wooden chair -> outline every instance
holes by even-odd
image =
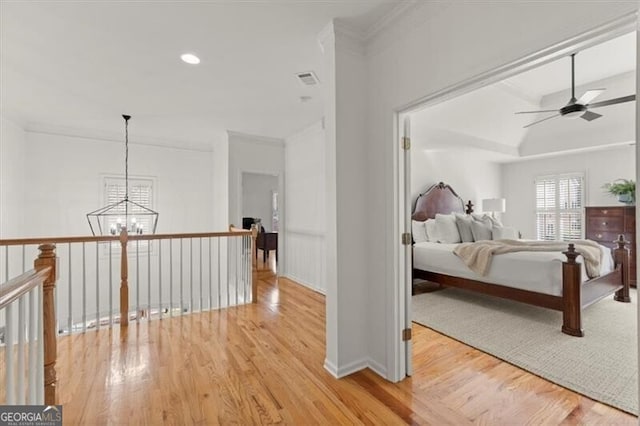
[[[256,245],[255,256],[257,260],[258,250],[263,250],[263,262],[266,262],[269,255],[269,251],[274,250],[276,251],[276,263],[278,260],[278,256],[277,252],[278,248],[278,232],[265,232],[265,228],[261,226],[261,229],[257,236]]]

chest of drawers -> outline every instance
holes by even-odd
[[[585,238],[596,241],[605,246],[612,248],[617,246],[612,242],[616,240],[619,234],[623,234],[625,238],[629,243],[628,247],[630,250],[630,281],[632,286],[636,287],[636,252],[635,229],[635,206],[606,206],[604,207],[586,207],[585,219],[586,223]]]

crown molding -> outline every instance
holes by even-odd
[[[239,142],[250,143],[254,143],[264,145],[270,145],[282,148],[286,145],[284,139],[268,137],[239,132],[235,131],[227,130],[227,134],[231,143],[231,138],[236,138],[243,139]]]
[[[328,46],[333,44],[336,51],[341,51],[353,54],[359,56],[365,56],[365,51],[366,39],[364,33],[338,19],[334,19],[322,29],[318,35],[317,39],[320,49],[323,54],[327,51]]]
[[[607,144],[562,150],[528,155],[522,155],[519,153],[517,157],[512,159],[501,161],[499,162],[505,164],[512,163],[516,163],[537,160],[563,156],[580,154],[601,151],[607,150],[622,149],[637,145],[635,141],[631,140],[632,141],[616,142]]]
[[[372,39],[382,32],[395,24],[398,20],[412,9],[416,7],[418,1],[414,0],[403,0],[394,6],[388,13],[384,15],[377,21],[367,28],[364,33],[364,37],[367,41]]]
[[[18,115],[10,114],[12,113],[7,113],[4,111],[0,111],[0,118],[1,120],[9,122],[18,127],[24,131],[27,126],[28,122]]]
[[[515,97],[526,102],[536,106],[540,106],[543,96],[538,97],[529,93],[525,91],[513,84],[505,80],[495,83],[495,87],[510,95]]]
[[[369,29],[366,34],[366,55],[374,55],[391,47],[421,26],[436,18],[442,13],[454,5],[453,2],[435,1],[403,1]]]
[[[47,135],[80,138],[95,141],[107,142],[120,144],[124,143],[124,137],[122,134],[109,131],[104,131],[96,129],[85,129],[54,125],[42,123],[29,122],[24,128],[25,132]],[[130,145],[151,146],[161,148],[201,152],[213,152],[213,144],[210,142],[189,142],[179,141],[161,138],[135,135],[129,142]]]

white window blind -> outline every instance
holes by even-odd
[[[538,240],[570,240],[583,238],[584,176],[580,173],[539,177],[535,180],[536,194],[536,232]]]
[[[129,200],[149,209],[153,209],[153,179],[143,178],[129,178]],[[119,202],[123,200],[125,196],[125,179],[122,177],[105,177],[104,186],[105,205],[111,205]],[[130,203],[128,212],[129,218],[135,217],[138,224],[142,225],[145,232],[150,232],[152,228],[152,218],[149,216],[140,215],[145,210]],[[125,203],[121,203],[116,209],[112,210],[113,216],[108,217],[106,223],[106,229],[110,229],[111,225],[117,223],[118,217],[124,222],[125,214]]]

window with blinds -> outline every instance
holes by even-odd
[[[583,174],[566,174],[540,177],[535,180],[536,194],[536,232],[538,240],[568,240],[579,239],[583,237],[584,178]]]
[[[129,200],[149,209],[153,209],[154,195],[154,180],[151,178],[133,178],[129,177]],[[104,193],[105,205],[110,205],[115,204],[123,200],[125,196],[125,177],[118,177],[110,176],[104,178]],[[152,230],[153,226],[151,216],[137,215],[144,210],[130,203],[128,214],[129,218],[136,218],[138,225],[142,226],[145,234]],[[125,203],[122,203],[114,209],[109,212],[114,214],[109,216],[105,220],[106,229],[111,229],[111,226],[117,224],[118,219],[124,221],[125,215]],[[147,241],[140,241],[135,248],[145,254],[148,251],[152,251],[152,245]],[[120,246],[119,242],[115,242],[111,245],[113,250],[119,250]]]

